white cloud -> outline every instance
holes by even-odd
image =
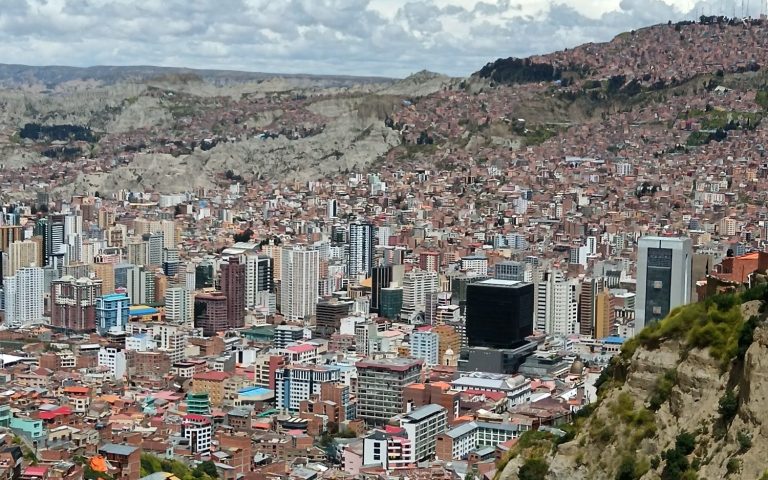
[[[4,0],[0,14],[0,62],[32,64],[62,64],[84,66],[101,64],[122,65],[144,64],[294,73],[345,74],[400,76],[425,68],[454,75],[467,75],[495,58],[543,53],[592,41],[606,41],[623,31],[651,24],[708,14],[742,14],[741,5],[732,0],[638,0],[194,0]],[[756,14],[764,2],[753,0],[750,13]]]

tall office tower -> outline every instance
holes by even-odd
[[[245,303],[246,307],[251,308],[263,304],[263,296],[274,293],[273,270],[273,259],[265,255],[259,255],[248,253],[245,257],[246,280]]]
[[[210,337],[215,335],[219,332],[225,332],[229,327],[227,317],[227,297],[219,292],[198,294],[195,297],[195,327],[203,329],[203,335]]]
[[[607,289],[603,289],[596,295],[595,302],[595,326],[594,339],[601,339],[611,335],[616,313],[616,307],[614,299]]]
[[[466,256],[461,258],[461,269],[468,272],[474,272],[478,275],[483,276],[487,276],[488,272],[488,258],[484,256],[473,255],[471,256]]]
[[[167,319],[179,324],[193,326],[194,314],[194,301],[192,291],[185,288],[177,287],[166,289],[165,296],[165,311]]]
[[[387,266],[374,267],[372,270],[372,281],[371,292],[370,311],[373,313],[379,313],[381,298],[381,289],[389,287],[392,280],[392,272],[393,270],[391,265]]]
[[[370,276],[373,265],[375,238],[375,234],[373,225],[366,223],[353,223],[349,225],[349,252],[347,273],[350,278],[354,278],[358,275],[362,274],[366,277]]]
[[[227,315],[230,328],[241,328],[244,326],[245,312],[245,307],[246,265],[240,261],[237,257],[230,257],[227,263],[221,264],[221,288],[222,292],[227,298]]]
[[[23,239],[23,227],[20,225],[0,225],[0,251],[8,252],[11,244],[15,242],[21,242]]]
[[[140,237],[130,237],[127,241],[127,261],[132,264],[142,266],[148,264],[148,242],[146,242]]]
[[[347,241],[347,228],[342,225],[336,224],[331,227],[331,237],[330,239],[332,244],[345,244]]]
[[[128,263],[124,263],[122,264],[118,264],[114,266],[115,285],[115,289],[128,289],[128,272],[132,270],[136,266]]]
[[[423,270],[430,271],[438,271],[440,264],[440,252],[428,251],[426,252],[421,252],[419,255],[419,268]]]
[[[378,425],[385,424],[403,411],[403,391],[406,386],[420,381],[423,364],[423,360],[407,358],[386,358],[357,361],[355,365],[358,373],[357,388],[357,396],[358,404],[357,417],[363,419],[367,424]]]
[[[575,281],[566,278],[561,270],[546,271],[537,286],[536,313],[536,329],[547,334],[558,335],[570,335],[576,333],[578,318],[578,306]]]
[[[20,327],[29,323],[39,321],[43,318],[44,295],[44,276],[43,269],[39,267],[23,267],[17,271],[14,276],[5,277],[4,284],[5,316],[5,325],[12,327]]]
[[[661,237],[648,236],[640,238],[638,245],[637,268],[637,288],[635,322],[635,332],[641,331],[646,325],[661,320],[675,307],[689,303],[691,299],[691,290],[692,260],[693,256],[691,239],[686,237]]]
[[[163,248],[168,249],[175,249],[178,247],[177,234],[177,228],[176,223],[172,220],[161,220],[155,225],[153,221],[154,233],[161,232],[163,239]]]
[[[391,287],[387,288],[382,288],[381,291],[379,309],[379,316],[392,320],[396,320],[399,316],[402,309],[403,301],[403,291],[402,287]]]
[[[272,273],[273,277],[273,285],[278,280],[282,280],[282,245],[274,245],[274,240],[270,240],[266,245],[263,245],[261,249],[263,253],[273,259],[273,269]]]
[[[510,261],[503,261],[494,265],[494,278],[502,280],[525,281],[526,264],[522,262]]]
[[[147,264],[156,267],[161,267],[163,262],[163,247],[164,241],[162,232],[156,232],[158,233],[146,234],[143,236],[143,240],[147,243]]]
[[[338,218],[338,204],[337,200],[333,199],[329,199],[326,204],[327,208],[327,217],[331,219]]]
[[[90,267],[94,273],[95,277],[102,281],[102,291],[104,295],[114,293],[115,289],[115,273],[114,269],[115,265],[112,263],[103,263],[97,261]]]
[[[414,315],[424,311],[426,307],[426,298],[430,293],[434,293],[438,291],[438,276],[436,272],[414,269],[404,275],[403,280],[403,306],[401,312],[401,317],[405,320],[410,321]]]
[[[36,220],[33,230],[33,235],[37,236],[42,238],[43,245],[42,252],[43,259],[44,261],[42,266],[48,266],[48,217]]]
[[[378,246],[389,246],[389,241],[391,234],[391,230],[392,230],[390,226],[381,226],[376,229],[376,242]]]
[[[439,337],[438,333],[428,330],[418,330],[411,333],[410,338],[411,357],[423,359],[427,367],[436,366],[439,362]]]
[[[49,215],[47,220],[46,231],[46,255],[48,258],[49,265],[52,257],[62,254],[62,247],[65,242],[65,231],[66,215],[59,214]]]
[[[319,252],[315,250],[309,250],[302,246],[284,247],[282,254],[281,290],[280,295],[281,313],[287,320],[298,321],[303,321],[315,314],[319,288]]]
[[[214,264],[209,260],[206,259],[195,266],[195,285],[196,289],[211,288],[214,284]]]
[[[104,334],[112,330],[123,332],[128,324],[130,300],[127,294],[121,293],[106,294],[96,299],[96,329],[100,334]]]
[[[20,268],[32,266],[43,266],[38,264],[39,254],[38,250],[39,246],[35,241],[28,240],[26,241],[20,241],[11,243],[6,251],[8,254],[8,264],[6,276],[13,276]]]
[[[155,301],[155,276],[153,272],[145,270],[145,267],[135,265],[127,270],[126,289],[132,304],[137,305]]]
[[[493,279],[488,279],[467,285],[466,332],[469,347],[513,348],[521,344],[527,336],[531,335],[533,328],[534,285],[530,283]]]
[[[68,276],[52,282],[51,289],[51,324],[54,329],[63,331],[81,333],[96,331],[96,300],[102,296],[102,283],[100,279],[78,278]]]
[[[192,291],[196,290],[196,270],[194,262],[187,262],[185,266],[184,277],[184,285],[187,290]]]
[[[597,298],[598,293],[601,291],[602,283],[596,278],[587,277],[581,281],[578,302],[578,314],[579,334],[583,336],[593,337],[595,333]]]
[[[330,339],[332,335],[340,330],[341,320],[343,318],[349,316],[354,302],[348,301],[341,301],[335,298],[324,300],[318,302],[316,309],[316,326],[315,335],[319,338]]]
[[[173,249],[163,248],[163,260],[162,267],[163,271],[166,276],[174,276],[179,273],[180,263],[180,258],[178,249]]]

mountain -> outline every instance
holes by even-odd
[[[660,323],[647,328],[623,346],[621,354],[613,359],[598,381],[598,401],[578,414],[573,424],[563,426],[563,438],[535,431],[525,435],[508,457],[498,479],[518,479],[520,469],[529,470],[535,465],[547,474],[540,477],[552,480],[609,479],[627,480],[740,478],[745,479],[768,479],[768,466],[764,461],[768,448],[765,419],[768,412],[768,375],[765,367],[768,360],[768,287],[763,276],[759,284],[750,289],[717,294],[701,302],[676,309]]]

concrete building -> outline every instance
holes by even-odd
[[[36,266],[42,267],[43,265],[38,263],[39,259],[39,247],[38,242],[30,240],[24,241],[17,241],[10,244],[7,251],[8,255],[8,264],[5,274],[0,270],[0,275],[11,276],[15,275],[18,270],[25,267]]]
[[[425,311],[426,305],[426,299],[429,294],[438,292],[438,274],[433,271],[427,271],[415,269],[405,273],[403,280],[403,295],[401,317],[406,321],[411,319],[414,315]]]
[[[277,369],[275,376],[276,389],[275,390],[276,406],[287,411],[297,412],[302,402],[310,399],[311,395],[320,395],[323,384],[340,382],[340,369],[329,366],[293,364]]]
[[[4,282],[5,324],[12,327],[20,327],[33,322],[38,322],[43,319],[44,293],[44,273],[41,267],[21,267],[14,276],[5,277]]]
[[[357,388],[358,410],[358,417],[370,424],[383,424],[402,412],[403,402],[403,390],[405,386],[420,380],[424,360],[419,359],[399,358],[378,359],[380,360],[368,359],[359,361],[355,364],[358,373]]]
[[[195,322],[195,326],[203,329],[203,334],[208,337],[216,335],[217,332],[224,332],[230,327],[227,318],[227,297],[218,291],[211,293],[203,293],[195,295],[195,309],[196,315]]]
[[[230,257],[227,263],[222,264],[221,269],[221,289],[227,300],[227,318],[229,328],[241,328],[244,326],[246,293],[246,265],[240,262],[237,257]]]
[[[125,331],[129,316],[130,299],[125,293],[113,293],[97,298],[95,307],[96,311],[96,329],[102,335],[112,330],[121,331]]]
[[[423,360],[426,366],[430,367],[439,364],[439,334],[430,330],[416,330],[410,336],[410,342],[411,356]]]
[[[79,333],[96,331],[96,307],[98,299],[102,296],[102,282],[98,279],[63,277],[61,279],[53,281],[51,285],[51,325],[54,329],[68,332]]]
[[[414,454],[414,458],[416,462],[432,459],[435,454],[437,436],[445,432],[447,423],[446,409],[440,405],[434,404],[430,404],[412,411],[402,416],[400,422],[401,427],[406,431],[408,437],[412,442]]]
[[[193,326],[194,320],[194,300],[192,292],[186,288],[178,287],[166,289],[165,296],[165,307],[166,319],[172,322],[183,325]]]
[[[110,347],[101,347],[98,352],[98,365],[107,368],[109,374],[117,380],[120,380],[124,378],[127,371],[127,361],[125,351],[121,349]]]
[[[578,302],[576,292],[576,282],[566,278],[562,271],[555,269],[544,273],[542,280],[538,283],[536,294],[536,329],[541,332],[554,335],[569,335],[577,333],[578,317]]]
[[[281,313],[287,320],[296,321],[305,321],[315,314],[319,289],[319,251],[311,250],[297,246],[293,248],[283,248],[282,254],[280,297]]]
[[[375,237],[375,230],[374,226],[368,223],[351,223],[349,226],[349,250],[347,266],[347,274],[351,279],[361,274],[366,277],[370,277],[373,264]]]
[[[482,281],[469,284],[466,291],[467,301],[466,333],[470,347],[513,348],[523,342],[525,338],[532,333],[533,315],[533,285],[529,283],[492,279]]]
[[[635,332],[639,332],[646,325],[661,320],[675,307],[689,303],[691,299],[692,243],[690,238],[684,237],[662,237],[646,236],[639,239],[638,246],[637,269],[637,288],[635,318]]]

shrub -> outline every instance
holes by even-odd
[[[518,471],[518,476],[519,480],[545,480],[549,470],[548,464],[542,458],[528,458]]]
[[[728,475],[734,474],[739,472],[741,468],[741,461],[735,458],[730,458],[732,459],[729,459],[726,465],[726,471]]]
[[[649,399],[649,408],[654,411],[657,411],[662,405],[668,401],[672,390],[677,380],[677,373],[675,369],[670,369],[658,378],[654,386]]]
[[[749,434],[742,431],[737,432],[737,439],[739,446],[739,453],[743,453],[749,450],[752,446],[752,442],[751,437]]]
[[[735,416],[738,410],[738,399],[732,390],[728,390],[720,399],[718,403],[718,412],[726,423],[731,421]]]
[[[694,435],[685,431],[677,435],[675,443],[675,448],[679,451],[684,455],[689,455],[695,450],[696,439]]]
[[[673,449],[669,449],[663,453],[666,463],[661,475],[661,480],[679,480],[682,476],[689,468],[689,464],[688,460],[684,454],[675,448]]]

